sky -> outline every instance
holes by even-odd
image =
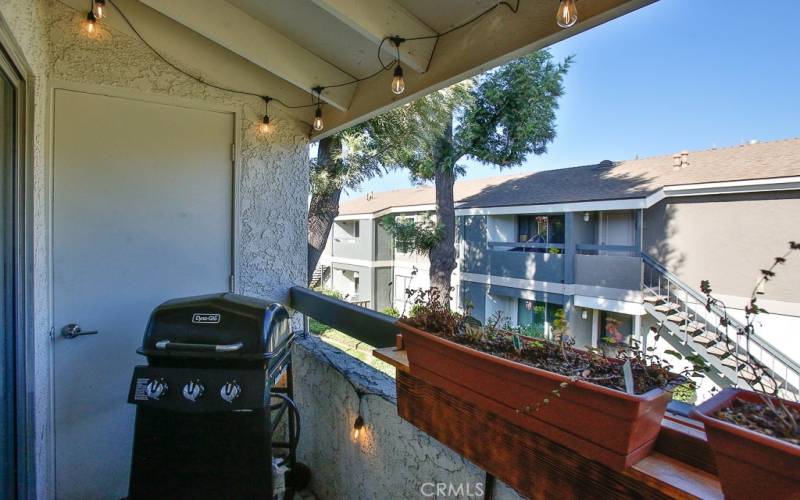
[[[795,21],[800,18],[800,0],[661,0],[635,12],[558,43],[549,49],[558,61],[572,54],[576,58],[564,82],[566,93],[557,112],[557,136],[543,156],[531,155],[523,165],[502,170],[464,159],[460,163],[468,166],[465,178],[470,179],[598,163],[604,159],[619,160],[735,145],[753,140],[766,141],[800,136],[800,34]],[[405,171],[395,171],[362,184],[359,190],[342,194],[345,200],[384,190],[412,187]]]

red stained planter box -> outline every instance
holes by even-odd
[[[772,499],[800,499],[800,447],[792,444],[721,420],[713,416],[721,409],[730,406],[734,399],[755,402],[761,401],[762,396],[750,391],[730,388],[722,391],[693,410],[692,416],[703,422],[710,447],[714,454],[720,480],[726,498],[735,499],[767,498]],[[800,409],[800,404],[786,401],[787,405]]]
[[[623,470],[648,455],[654,446],[671,393],[657,388],[641,395],[631,395],[580,380],[561,390],[561,397],[554,396],[551,391],[570,378],[484,353],[428,333],[400,322],[404,344],[408,354],[411,375],[443,389],[457,397],[504,418],[521,427],[536,433],[616,470]],[[546,398],[550,398],[550,404],[542,405],[538,413],[532,408]]]

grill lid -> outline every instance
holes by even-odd
[[[175,299],[162,303],[152,312],[139,353],[149,356],[208,357],[224,359],[266,359],[272,357],[275,352],[284,349],[284,344],[291,339],[291,324],[288,312],[282,305],[259,299],[231,293],[214,294]]]

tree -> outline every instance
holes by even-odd
[[[429,255],[431,287],[449,291],[451,274],[455,268],[455,227],[454,186],[457,176],[465,173],[465,168],[457,163],[464,157],[503,168],[520,165],[529,154],[545,154],[548,145],[555,137],[555,112],[558,108],[558,98],[564,94],[563,79],[571,63],[571,57],[557,64],[548,51],[540,51],[511,62],[474,80],[469,80],[425,97],[372,120],[367,125],[368,134],[381,142],[381,160],[382,164],[409,169],[413,181],[434,181],[439,239],[427,248],[414,248]],[[387,220],[385,225],[391,231],[397,228],[397,221]],[[418,227],[418,232],[431,231],[430,227]],[[429,243],[431,238],[418,238]]]
[[[379,161],[381,156],[373,148],[373,143],[363,127],[355,127],[323,139],[319,142],[316,162],[312,162],[310,174],[311,188],[311,198],[308,215],[308,280],[310,281],[326,244],[334,219],[339,215],[339,206],[342,190],[346,188],[354,188],[366,180],[381,174],[383,169]]]

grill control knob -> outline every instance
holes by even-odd
[[[222,386],[220,390],[220,394],[221,398],[229,403],[233,402],[236,399],[240,396],[242,390],[240,385],[235,381],[231,382],[228,382]]]
[[[184,385],[182,392],[183,397],[191,402],[195,402],[198,398],[202,396],[204,392],[204,386],[198,381],[190,381]]]
[[[162,379],[157,380],[152,378],[145,388],[145,394],[149,399],[158,400],[167,393],[168,387],[167,383]]]

